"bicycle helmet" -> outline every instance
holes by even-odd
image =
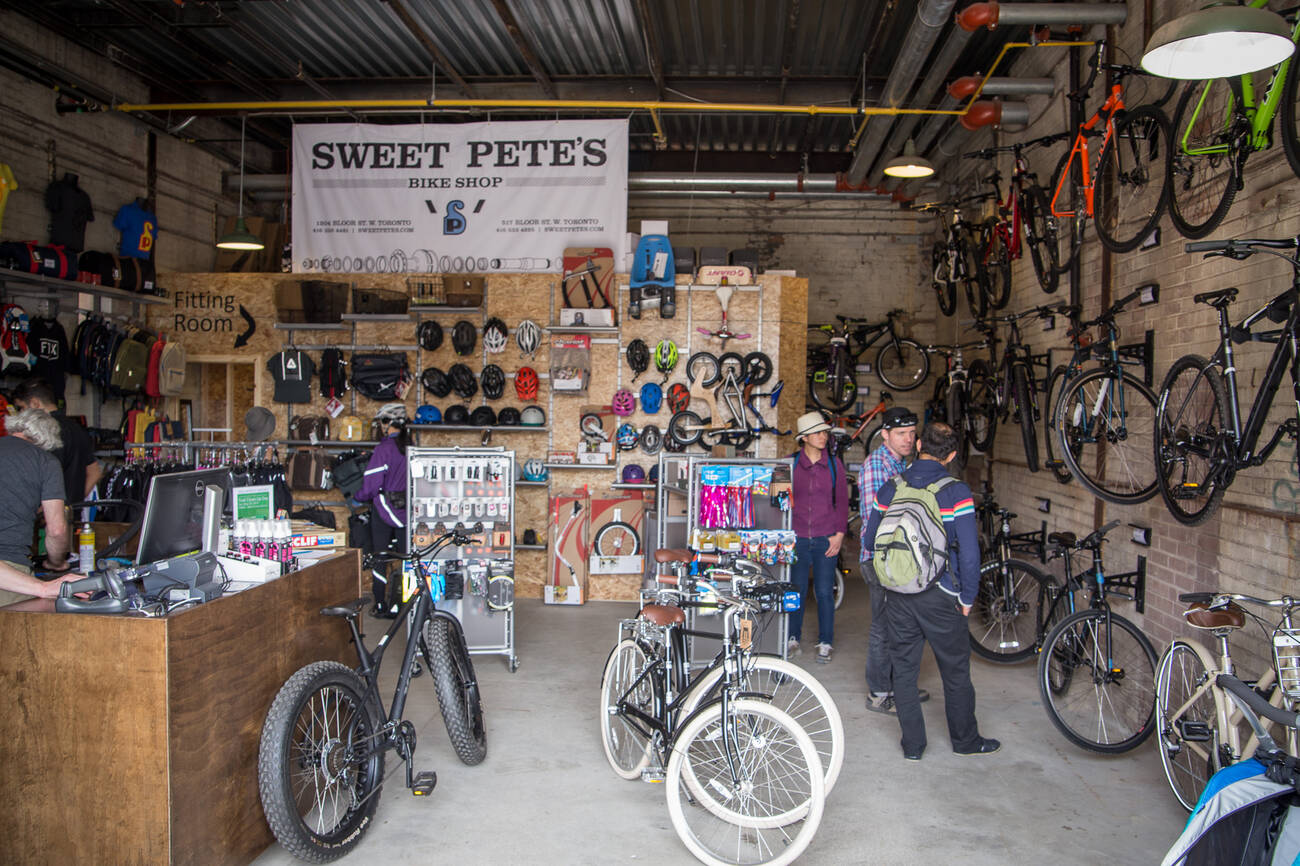
[[[484,329],[483,341],[484,347],[488,353],[500,353],[504,351],[508,341],[508,329],[504,321],[496,317],[492,317],[487,322]]]
[[[521,415],[520,410],[514,407],[504,407],[498,414],[498,424],[501,426],[518,426],[521,422]]]
[[[452,333],[452,345],[457,355],[465,356],[472,353],[475,347],[477,339],[477,332],[473,324],[465,320],[460,320],[454,325]]]
[[[640,390],[640,402],[642,411],[646,413],[653,414],[658,413],[661,407],[663,396],[663,391],[661,385],[654,383],[645,383]]]
[[[532,319],[525,319],[516,327],[516,342],[522,354],[531,358],[540,345],[541,329]]]
[[[514,386],[517,397],[524,401],[535,401],[538,395],[539,385],[539,378],[536,370],[530,367],[521,367],[514,375]]]
[[[468,400],[476,394],[478,389],[478,382],[472,370],[464,364],[456,363],[450,368],[447,375],[453,389],[460,398]]]
[[[416,424],[433,424],[440,423],[442,419],[441,411],[435,406],[426,404],[419,407],[416,412],[414,420]]]
[[[469,424],[470,414],[468,408],[460,404],[456,404],[448,407],[443,417],[443,423],[447,425],[458,426],[465,426]]]
[[[648,454],[657,454],[663,445],[663,437],[661,432],[656,425],[648,425],[641,431],[639,443],[643,451]]]
[[[539,407],[535,405],[531,405],[524,408],[521,412],[521,424],[524,426],[545,426],[546,418],[544,411]]]
[[[626,352],[628,364],[634,372],[633,382],[649,367],[649,349],[645,341],[638,338],[633,340],[628,344]]]
[[[676,366],[678,359],[678,351],[674,342],[670,340],[660,340],[655,347],[654,358],[656,369],[666,377]]]
[[[480,383],[485,397],[489,400],[498,400],[504,395],[505,379],[504,372],[496,364],[488,364],[483,369],[480,375]]]
[[[630,464],[625,466],[622,472],[622,482],[626,484],[635,483],[643,483],[645,480],[645,472],[643,468],[636,464]]]
[[[525,480],[537,482],[546,480],[548,475],[548,470],[540,459],[533,458],[528,460],[524,464],[523,474]]]
[[[674,383],[668,390],[668,402],[670,410],[675,413],[686,410],[689,406],[690,402],[690,394],[688,388],[681,383]]]
[[[647,481],[650,483],[657,483],[659,476],[659,468],[657,464],[651,466],[648,474]]]
[[[384,404],[376,413],[373,420],[394,424],[405,424],[407,420],[406,408],[404,404],[395,402]]]
[[[451,393],[452,387],[446,375],[438,367],[428,367],[421,375],[421,382],[426,391],[438,398],[445,398]]]
[[[630,450],[636,447],[639,437],[637,431],[633,425],[629,423],[623,423],[617,428],[616,437],[617,444],[620,450]]]
[[[470,413],[469,422],[471,426],[486,427],[495,426],[497,422],[496,413],[491,407],[484,405],[476,408]]]
[[[417,330],[417,338],[420,345],[425,351],[435,351],[442,345],[444,338],[444,332],[442,326],[435,320],[429,319],[421,322]]]
[[[628,389],[620,389],[615,392],[612,401],[612,409],[615,415],[625,417],[634,413],[636,404],[634,395]]]

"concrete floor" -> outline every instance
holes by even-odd
[[[940,680],[928,651],[920,682],[936,696],[924,706],[930,745],[920,764],[901,758],[897,720],[864,710],[865,631],[869,615],[865,586],[853,579],[836,618],[836,653],[831,665],[815,665],[807,651],[797,661],[813,670],[838,701],[849,742],[842,776],[828,800],[819,832],[800,862],[823,864],[945,863],[980,864],[1156,864],[1181,831],[1186,817],[1168,789],[1153,744],[1113,759],[1081,751],[1055,732],[1040,703],[1032,664],[1006,668],[972,659],[981,732],[1003,740],[1003,750],[989,757],[959,758],[951,753],[944,724]],[[585,864],[650,863],[660,866],[696,863],[671,827],[662,787],[617,779],[604,760],[598,724],[599,678],[620,618],[634,613],[635,605],[601,602],[570,609],[524,599],[518,603],[517,640],[520,669],[510,675],[501,656],[476,656],[488,726],[488,759],[476,768],[461,765],[451,750],[428,676],[415,680],[407,714],[419,730],[418,769],[436,769],[440,783],[431,798],[414,798],[404,787],[403,765],[390,752],[387,780],[372,829],[346,862],[363,863]],[[299,862],[275,845],[255,861],[262,866]]]

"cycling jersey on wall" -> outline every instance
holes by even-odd
[[[2,221],[4,212],[9,194],[19,188],[15,177],[9,164],[0,163],[0,221]]]
[[[284,403],[311,403],[311,380],[316,365],[306,353],[298,350],[287,349],[269,358],[267,368],[274,380],[274,401]]]
[[[113,226],[121,232],[120,255],[129,257],[147,259],[152,256],[158,231],[157,218],[155,214],[144,209],[135,201],[122,206],[114,219]]]

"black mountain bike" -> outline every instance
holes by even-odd
[[[1258,252],[1278,256],[1293,265],[1292,285],[1235,326],[1228,320],[1228,308],[1239,292],[1234,287],[1194,295],[1194,301],[1215,307],[1219,320],[1219,346],[1209,360],[1192,354],[1178,359],[1167,373],[1160,393],[1156,417],[1155,458],[1159,490],[1169,510],[1179,522],[1192,526],[1203,522],[1215,512],[1238,471],[1266,463],[1284,435],[1300,442],[1300,422],[1294,414],[1280,424],[1264,447],[1257,447],[1284,374],[1289,370],[1294,400],[1300,405],[1300,356],[1297,352],[1297,336],[1300,329],[1300,238],[1197,241],[1186,244],[1186,251],[1243,260]],[[1247,418],[1242,422],[1233,342],[1262,341],[1276,345]],[[1254,327],[1265,317],[1282,328],[1254,331]]]
[[[954,315],[957,304],[956,285],[962,283],[973,315],[978,318],[984,312],[987,293],[981,284],[980,258],[977,238],[978,226],[961,217],[961,205],[988,200],[990,194],[977,194],[963,199],[917,205],[916,210],[937,212],[942,222],[944,208],[951,208],[951,219],[943,222],[942,237],[934,242],[932,249],[932,286],[935,290],[940,311],[945,315]]]
[[[913,390],[921,385],[929,373],[929,357],[919,342],[899,335],[895,321],[905,313],[900,308],[887,312],[885,322],[872,323],[866,319],[837,315],[838,325],[809,325],[810,330],[829,334],[829,345],[811,346],[809,350],[809,397],[816,406],[830,413],[843,412],[853,405],[859,391],[854,371],[858,359],[870,348],[884,338],[875,358],[876,374],[885,385],[897,391]]]
[[[357,619],[367,602],[364,598],[321,610],[321,614],[346,619],[359,660],[355,670],[333,661],[314,662],[295,672],[279,691],[263,724],[258,763],[259,788],[266,819],[280,845],[299,858],[315,862],[329,862],[349,852],[370,828],[384,779],[384,754],[393,749],[406,763],[406,783],[414,795],[428,795],[436,785],[436,772],[415,770],[416,728],[403,714],[418,648],[431,675],[451,741],[461,762],[473,766],[486,758],[486,734],[478,686],[461,625],[452,614],[435,609],[428,565],[445,546],[470,544],[483,525],[467,530],[461,524],[411,555],[418,587],[373,650],[366,649]],[[379,671],[385,653],[400,626],[408,625],[408,637],[392,702],[386,712],[379,693]]]
[[[986,334],[995,356],[999,340],[996,334],[996,323],[1006,323],[1010,329],[1002,356],[991,370],[989,363],[981,359],[972,362],[970,370],[970,391],[969,420],[973,447],[985,453],[991,452],[998,422],[1015,421],[1020,428],[1027,466],[1032,473],[1039,470],[1039,453],[1035,426],[1040,414],[1033,355],[1021,336],[1020,320],[1029,317],[1050,318],[1058,308],[1051,306],[1041,306],[1018,313],[993,317],[977,327]]]
[[[926,346],[926,352],[944,355],[946,359],[946,373],[938,379],[932,399],[927,403],[926,424],[931,420],[944,421],[953,428],[958,437],[959,443],[954,469],[958,471],[964,467],[969,456],[973,437],[972,419],[969,413],[970,395],[969,372],[963,361],[963,351],[967,349],[983,349],[989,346],[987,339],[959,344]]]

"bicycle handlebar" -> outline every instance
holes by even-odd
[[[991,146],[978,151],[963,153],[962,158],[992,159],[997,153],[1017,153],[1035,146],[1045,146],[1061,141],[1068,140],[1071,134],[1067,132],[1061,132],[1033,139],[1000,146]]]
[[[1295,605],[1299,603],[1294,597],[1286,596],[1276,599],[1264,599],[1244,594],[1212,592],[1195,592],[1178,594],[1178,600],[1190,603],[1205,603],[1214,606],[1222,606],[1231,601],[1241,601],[1265,607],[1285,607]]]
[[[1250,686],[1232,674],[1219,674],[1216,678],[1216,684],[1238,698],[1258,715],[1285,726],[1293,728],[1300,727],[1300,714],[1275,707],[1261,696]]]
[[[1208,256],[1222,256],[1242,261],[1257,252],[1269,252],[1273,250],[1296,249],[1300,246],[1300,238],[1291,237],[1278,239],[1236,239],[1209,241],[1193,241],[1185,244],[1185,250],[1190,253],[1205,252]],[[1292,257],[1280,256],[1292,262],[1293,266],[1300,266]]]
[[[453,528],[436,538],[426,547],[412,551],[410,558],[423,558],[436,550],[453,543],[459,546],[464,546],[470,543],[474,535],[480,534],[484,529],[482,521],[467,529],[463,523],[457,523]]]

